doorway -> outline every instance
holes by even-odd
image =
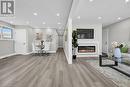
[[[59,48],[63,48],[63,35],[59,35],[59,37],[58,44],[59,42],[58,46]]]

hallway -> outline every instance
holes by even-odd
[[[0,60],[0,87],[117,87],[114,83],[105,77],[91,66],[85,62],[82,62],[78,61],[75,63],[71,65],[67,64],[67,62],[65,56],[65,55],[62,49],[59,49],[56,54],[51,54],[48,56],[34,56],[30,55],[26,56],[21,55],[13,56],[9,58]]]

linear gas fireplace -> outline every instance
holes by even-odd
[[[95,53],[96,51],[96,46],[78,46],[78,53]]]

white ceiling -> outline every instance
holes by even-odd
[[[104,25],[102,26],[106,26],[116,22],[120,21],[129,17],[130,17],[130,2],[126,3],[125,0],[93,0],[91,3],[90,0],[78,0],[77,8],[76,9],[74,14],[73,15],[73,21],[74,19],[73,23],[75,27],[76,26],[80,24],[90,24],[101,23]],[[98,17],[102,17],[102,19],[98,19]],[[77,19],[78,16],[80,16],[80,19]],[[122,18],[119,21],[118,17]]]
[[[13,21],[13,24],[18,25],[25,25],[29,24],[31,26],[35,28],[49,28],[47,27],[51,28],[62,29],[65,25],[67,21],[71,6],[72,2],[72,0],[15,0],[15,16],[13,17],[0,17],[0,20],[7,21],[5,22],[9,22]],[[37,13],[39,15],[35,16],[33,15],[33,13]],[[59,13],[60,15],[59,17],[55,14]],[[44,21],[47,24],[43,24]],[[57,24],[60,23],[62,24]]]
[[[89,0],[15,0],[15,6],[16,4],[15,10],[16,8],[15,14],[16,12],[15,17],[0,17],[0,21],[1,20],[8,22],[13,22],[13,24],[18,25],[29,25],[35,28],[53,28],[58,29],[57,31],[61,34],[63,34],[63,31],[67,21],[68,20],[69,12],[71,8],[72,1],[73,1],[74,4],[72,5],[75,5],[71,11],[71,13],[73,21],[73,25],[76,26],[82,23],[87,24],[89,24],[102,23],[104,27],[105,26],[122,20],[127,18],[130,17],[130,2],[126,3],[125,0],[93,0],[91,3]],[[55,14],[60,13],[60,15],[58,18]],[[35,16],[33,15],[33,13],[37,13],[39,15]],[[121,16],[121,20],[116,19]],[[102,19],[98,19],[98,17],[102,17]],[[80,16],[80,19],[77,19],[78,16]],[[41,24],[44,22],[46,22],[46,24]],[[62,24],[57,24],[59,22]],[[74,3],[75,1],[78,3]],[[29,23],[29,24],[27,23],[28,21]]]

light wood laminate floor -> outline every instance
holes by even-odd
[[[112,81],[105,77],[91,66],[85,62],[82,62],[78,61],[71,65],[68,65],[66,60],[65,55],[62,49],[59,49],[57,53],[55,54],[51,54],[48,56],[34,56],[30,55],[26,56],[19,55],[17,56],[13,56],[5,59],[1,59],[0,62],[0,87],[118,87]]]

